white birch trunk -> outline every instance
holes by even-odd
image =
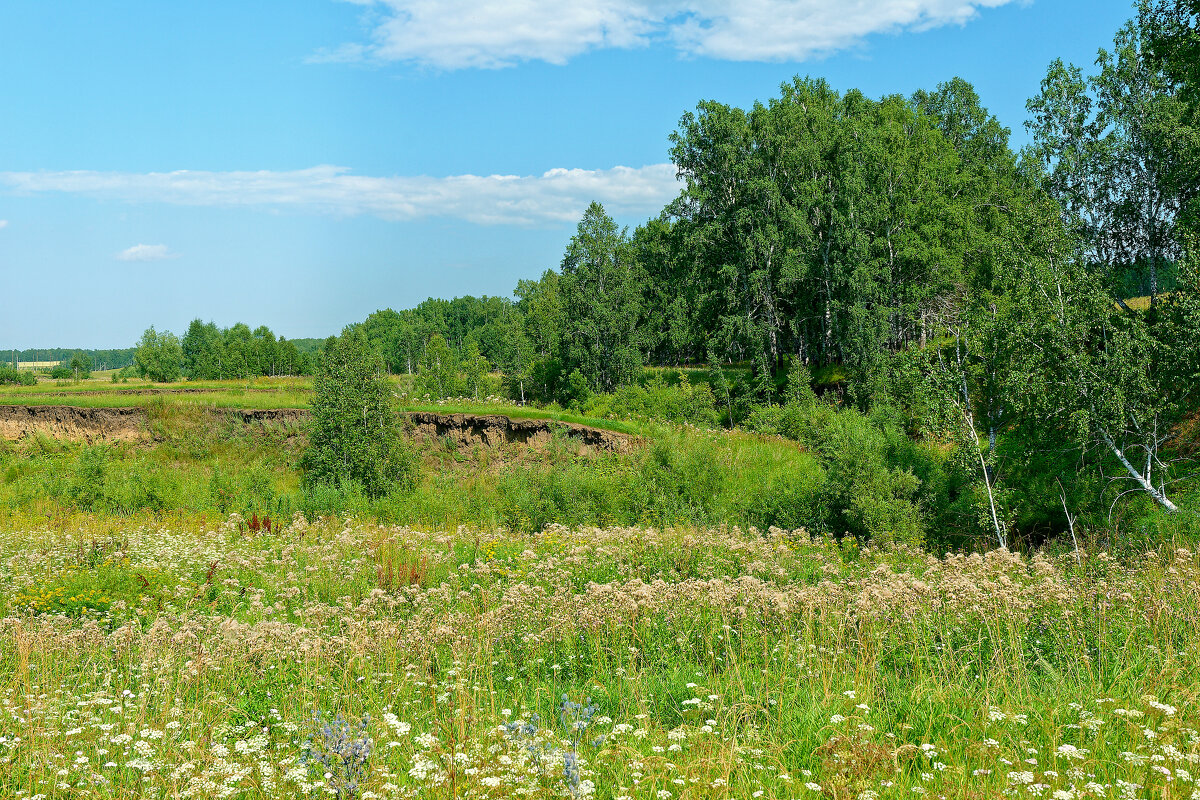
[[[1148,475],[1144,475],[1135,468],[1105,430],[1101,430],[1102,436],[1112,452],[1125,467],[1132,478],[1158,503],[1169,512],[1174,513],[1180,509],[1162,492],[1154,487],[1150,480]]]

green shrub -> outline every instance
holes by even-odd
[[[912,455],[899,444],[906,440],[896,415],[880,414],[870,418],[852,408],[838,409],[827,403],[793,403],[787,405],[758,409],[747,418],[746,427],[755,432],[779,435],[799,442],[818,457],[827,474],[826,492],[829,498],[828,522],[836,534],[847,533],[881,542],[896,541],[917,545],[922,543],[925,531],[925,518],[919,502],[922,484],[903,455]]]
[[[140,457],[135,459],[122,461],[118,470],[113,463],[109,465],[105,481],[104,501],[109,510],[120,515],[129,515],[140,512],[160,513],[176,509],[196,509],[196,503],[182,491],[180,476],[175,472],[158,468],[153,462]]]
[[[18,370],[10,366],[0,366],[0,385],[24,385],[31,386],[37,383],[36,376],[31,372]]]
[[[826,505],[825,476],[819,469],[811,472],[793,471],[784,471],[768,477],[758,485],[753,493],[748,495],[741,509],[741,515],[746,525],[751,525],[765,531],[772,526],[787,530],[804,528],[814,532],[827,530],[829,511]]]
[[[711,385],[703,382],[693,385],[684,373],[679,372],[676,383],[670,383],[662,371],[655,371],[644,385],[631,384],[619,387],[615,392],[593,396],[581,407],[585,415],[613,419],[642,419],[691,424],[704,427],[713,427],[718,423],[719,414]]]
[[[353,481],[370,497],[381,497],[397,483],[412,485],[415,481],[418,461],[411,448],[399,438],[392,388],[384,371],[382,360],[361,331],[348,330],[328,344],[324,353],[321,370],[315,379],[308,447],[302,461],[306,486],[323,483],[338,485]]]
[[[305,486],[299,502],[300,509],[308,519],[313,519],[349,514],[370,514],[373,510],[371,499],[361,485],[353,479],[347,479],[336,484],[326,483],[313,483]]]
[[[101,447],[87,446],[81,451],[77,461],[72,481],[68,490],[71,503],[81,510],[94,511],[102,509],[104,504],[107,452]]]

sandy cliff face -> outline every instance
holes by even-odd
[[[86,408],[67,406],[0,406],[0,438],[15,440],[37,433],[56,438],[88,441],[104,440],[113,441],[130,441],[139,439],[146,435],[146,410],[140,407]]]

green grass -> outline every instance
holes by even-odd
[[[34,386],[0,386],[0,405],[67,405],[92,408],[148,406],[165,398],[181,405],[220,408],[274,409],[281,408],[306,408],[310,404],[312,383],[310,379],[284,378],[259,378],[252,381],[206,381],[157,384],[143,381],[118,384],[102,381],[43,381]]]
[[[606,800],[995,798],[1192,797],[1200,754],[1200,533],[1193,519],[1146,513],[1113,528],[1112,552],[934,554],[830,536],[842,480],[812,452],[783,438],[642,422],[635,425],[491,403],[452,402],[406,409],[560,419],[639,434],[640,446],[623,453],[586,454],[561,434],[539,449],[424,442],[417,484],[371,500],[351,487],[303,489],[297,467],[304,438],[287,425],[248,426],[191,400],[255,390],[254,402],[303,394],[303,383],[257,383],[143,395],[154,442],[86,446],[37,436],[0,446],[0,764],[0,797],[42,800],[329,796],[325,770],[303,760],[306,747],[323,747],[314,722],[342,714],[374,742],[355,799],[572,797],[563,766],[578,765],[576,796]],[[563,700],[596,707],[584,737],[561,724]],[[98,397],[53,387],[45,393],[82,401]],[[830,416],[854,434],[866,418]],[[253,516],[271,515],[272,531],[250,529]]]
[[[0,527],[12,529],[39,519],[71,519],[87,512],[129,519],[206,518],[232,512],[287,518],[299,511],[311,515],[352,513],[434,529],[470,525],[538,531],[547,524],[670,524],[816,525],[824,515],[820,496],[824,473],[813,457],[786,441],[644,423],[635,426],[603,420],[487,405],[436,406],[438,412],[511,413],[588,424],[639,435],[636,445],[623,452],[581,454],[576,440],[557,434],[542,448],[465,446],[441,439],[420,443],[420,469],[414,486],[397,487],[384,497],[366,498],[352,486],[303,488],[298,467],[305,442],[300,429],[280,424],[253,427],[175,398],[159,399],[148,408],[153,445],[134,442],[90,446],[35,436],[20,443],[0,445]]]

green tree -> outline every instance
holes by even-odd
[[[307,484],[358,485],[370,498],[386,494],[396,482],[414,476],[415,461],[400,439],[393,401],[393,390],[378,354],[361,331],[349,329],[327,343],[315,381],[308,447],[302,459],[305,480]]]
[[[841,363],[848,369],[857,398],[864,403],[889,351],[927,340],[929,313],[953,298],[968,265],[976,220],[971,207],[984,204],[967,190],[985,187],[988,181],[965,182],[960,158],[936,113],[952,117],[960,140],[991,124],[964,82],[921,103],[892,95],[875,102],[852,90],[841,97],[823,81],[799,78],[782,86],[780,96],[747,111],[713,102],[701,103],[696,113],[685,113],[673,138],[672,158],[687,186],[670,211],[676,221],[672,235],[690,255],[674,256],[696,289],[680,289],[713,345],[733,360],[750,361],[763,384],[793,355],[813,364]]]
[[[432,398],[439,399],[451,396],[457,392],[458,372],[459,366],[457,357],[441,334],[434,333],[428,340],[418,367],[416,386],[418,391],[429,394]]]
[[[252,331],[246,324],[239,322],[223,332],[223,343],[224,357],[222,365],[222,378],[248,378],[259,373],[257,369],[257,356],[254,337]]]
[[[1167,182],[1166,193],[1179,196],[1182,206],[1178,222],[1180,229],[1200,238],[1200,182],[1194,178],[1200,174],[1200,0],[1142,0],[1139,6],[1139,27],[1146,33],[1148,56],[1177,88],[1180,101],[1184,103],[1186,127],[1175,131],[1175,138],[1169,143],[1176,155],[1169,170],[1165,170],[1162,175]]]
[[[621,231],[599,203],[593,202],[583,216],[566,250],[562,263],[561,290],[564,310],[563,341],[564,360],[572,372],[577,368],[593,388],[607,392],[635,380],[642,363],[638,325],[641,303],[641,285],[626,233]]]
[[[279,375],[299,375],[303,373],[303,359],[294,342],[293,342],[280,335],[277,345],[277,349],[279,364]]]
[[[507,334],[509,338],[508,347],[510,354],[510,362],[508,366],[508,374],[511,380],[516,385],[518,398],[523,406],[526,401],[526,384],[532,376],[535,362],[535,354],[533,342],[525,332],[524,319],[517,313],[507,329]]]
[[[1186,121],[1186,110],[1173,83],[1154,59],[1147,57],[1145,31],[1131,21],[1115,35],[1112,51],[1101,49],[1096,62],[1100,72],[1084,79],[1079,68],[1054,61],[1042,83],[1040,93],[1026,104],[1033,117],[1026,125],[1034,139],[1033,153],[1049,170],[1047,187],[1063,207],[1066,223],[1081,237],[1093,268],[1105,277],[1108,287],[1119,295],[1145,292],[1157,303],[1163,269],[1181,255],[1176,220],[1195,191],[1195,131]]]
[[[1180,330],[1194,323],[1195,289],[1186,285],[1179,293],[1174,324],[1164,323],[1160,310],[1126,313],[1115,307],[1095,276],[1068,260],[1043,259],[1025,264],[1000,319],[1006,337],[1005,380],[1016,411],[1014,439],[1027,443],[1029,451],[1054,449],[1079,453],[1091,468],[1110,466],[1105,473],[1122,476],[1168,511],[1178,510],[1166,488],[1172,472],[1159,454],[1172,429],[1188,411],[1193,385],[1182,379],[1196,362],[1196,336]]]
[[[465,342],[462,363],[465,374],[467,391],[472,393],[477,402],[479,398],[479,391],[483,381],[490,369],[490,365],[487,358],[480,351],[479,344],[474,336],[469,336]]]
[[[1148,44],[1152,55],[1174,83],[1181,87],[1184,99],[1191,105],[1194,114],[1200,106],[1200,0],[1143,0],[1139,5],[1139,26],[1148,33]]]
[[[157,332],[152,325],[143,334],[137,345],[134,355],[134,365],[139,375],[157,382],[172,382],[181,378],[183,353],[178,338],[168,331]]]
[[[183,363],[183,372],[190,380],[214,380],[222,377],[222,359],[224,346],[221,333],[214,322],[204,323],[198,318],[192,321],[182,341]]]
[[[73,376],[76,380],[81,380],[90,377],[92,366],[92,360],[89,355],[81,351],[77,351],[72,355],[69,366]]]
[[[278,343],[274,334],[267,326],[263,325],[253,330],[254,346],[254,374],[272,376],[279,374],[279,356]]]
[[[538,281],[520,279],[513,294],[519,298],[517,307],[524,319],[524,329],[533,346],[538,357],[545,359],[552,357],[558,349],[564,320],[559,273],[547,269]]]

